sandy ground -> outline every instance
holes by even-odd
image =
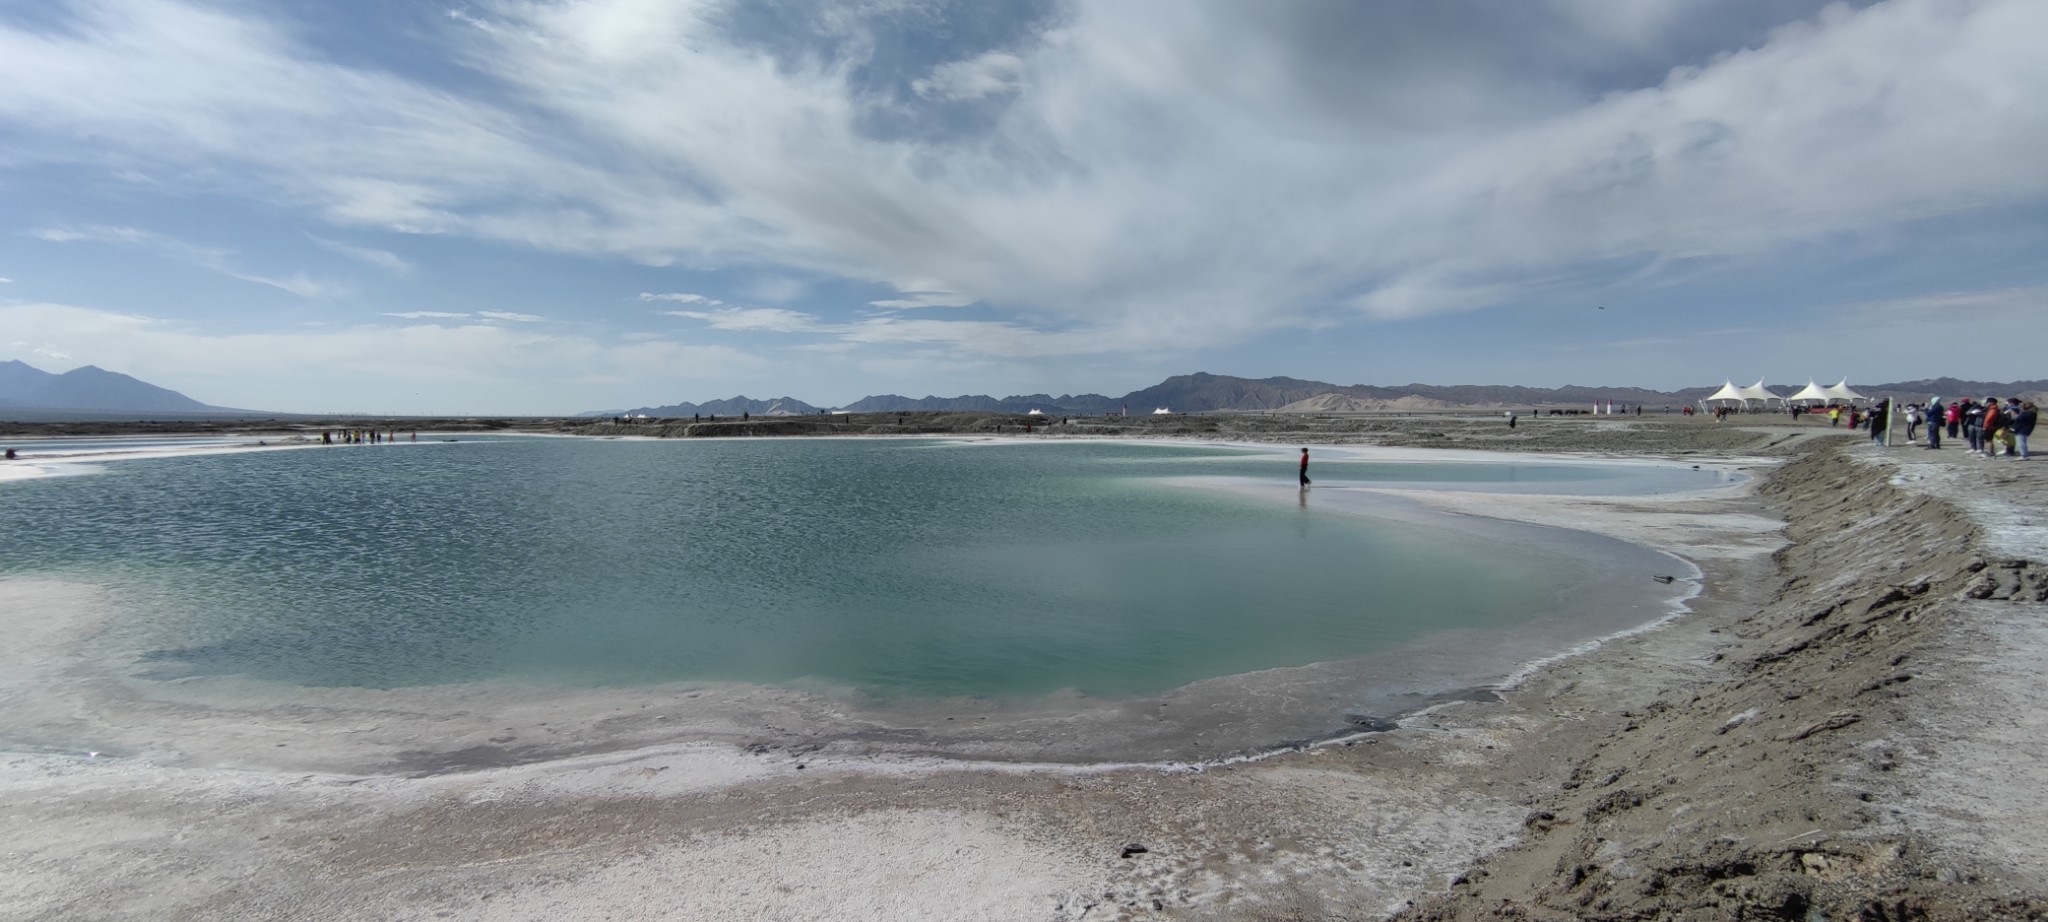
[[[858,759],[771,742],[656,743],[511,765],[331,766],[363,738],[444,753],[469,741],[368,700],[336,714],[305,708],[294,727],[80,677],[106,603],[91,586],[0,581],[0,722],[66,730],[0,758],[0,919],[1259,919],[1975,919],[2048,918],[2048,771],[2038,673],[2047,645],[2048,470],[2029,463],[1902,447],[1882,452],[1820,426],[1695,420],[1528,420],[1511,432],[1495,418],[1421,417],[1398,419],[1272,420],[1174,436],[1668,458],[1743,468],[1760,479],[1711,493],[1625,499],[1438,494],[1427,501],[1454,512],[1609,534],[1674,553],[1695,567],[1701,590],[1685,616],[1529,670],[1495,694],[1440,705],[1392,729],[1249,762],[1213,765],[1002,765],[917,758]],[[601,735],[644,723],[539,700],[519,712],[481,715],[513,734]],[[201,747],[164,728],[195,728]],[[70,742],[109,739],[96,755]]]

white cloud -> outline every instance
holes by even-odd
[[[780,308],[745,308],[729,307],[703,311],[679,310],[662,311],[665,315],[700,321],[719,331],[822,334],[831,337],[834,342],[808,344],[802,348],[815,352],[844,353],[860,346],[944,346],[966,353],[1016,358],[1021,357],[1075,355],[1119,351],[1124,347],[1117,337],[1096,331],[1046,332],[1012,322],[909,319],[893,316],[879,316],[843,323],[828,323],[814,315]]]
[[[772,276],[753,280],[742,287],[741,292],[751,299],[770,303],[785,304],[799,300],[810,293],[810,285],[801,280],[784,276]]]
[[[472,316],[467,312],[453,312],[422,310],[400,312],[386,312],[383,316],[405,319],[462,319]]]
[[[543,322],[547,318],[537,315],[524,313],[503,311],[478,311],[477,316],[486,319],[510,322],[531,323]]]
[[[1024,60],[1013,54],[1005,52],[990,52],[971,59],[948,62],[934,69],[930,77],[913,81],[912,90],[920,96],[950,101],[978,99],[1020,90],[1028,72],[1028,66]]]
[[[2017,321],[2030,321],[2048,331],[2048,285],[1999,289],[1940,292],[1836,306],[1831,311],[1834,320],[1842,322],[1865,322],[1890,326],[1922,326],[1934,318],[1951,320],[1973,329],[1981,329],[1984,323],[2001,330],[2003,338],[2015,341],[2033,341],[2031,337],[2019,336],[2007,324]]]
[[[224,276],[280,289],[303,298],[333,297],[346,293],[346,287],[337,283],[314,279],[299,271],[282,277],[259,274],[240,269],[234,262],[235,251],[196,245],[159,233],[122,226],[41,227],[30,232],[35,238],[54,243],[97,243],[140,247],[161,257],[190,264]]]
[[[716,329],[738,331],[759,331],[785,333],[810,332],[825,332],[834,328],[820,323],[815,315],[779,308],[721,308],[708,311],[690,311],[680,310],[662,311],[666,315],[702,321]]]
[[[13,279],[4,277],[0,277],[0,284],[9,284],[13,283]]]
[[[153,242],[154,236],[133,228],[121,227],[96,227],[82,230],[52,227],[33,229],[29,234],[38,239],[54,243],[97,242],[139,244]]]
[[[1048,333],[1020,324],[996,321],[948,321],[878,317],[847,325],[837,332],[842,341],[874,345],[947,345],[972,354],[1014,357],[1075,355],[1119,350],[1123,348],[1114,338],[1093,332]]]
[[[1027,327],[1108,331],[1125,350],[1213,346],[1279,327],[1328,323],[1333,304],[1389,319],[1499,305],[1587,263],[1709,254],[1741,259],[1804,243],[2048,197],[2048,109],[2033,102],[2048,81],[2048,6],[2033,0],[1889,0],[1754,34],[1701,28],[1724,7],[1765,16],[1775,5],[1643,3],[1622,14],[1587,0],[1516,5],[1522,18],[1424,16],[1403,5],[1250,5],[1228,0],[1073,0],[1040,30],[917,71],[907,94],[877,89],[860,75],[893,64],[860,34],[873,5],[835,9],[815,50],[784,56],[733,35],[713,4],[613,0],[506,2],[450,10],[442,53],[494,79],[490,96],[334,61],[285,24],[176,0],[107,0],[74,7],[79,26],[58,33],[0,24],[0,121],[34,157],[120,168],[142,159],[204,191],[295,203],[340,224],[414,233],[458,234],[564,252],[618,255],[652,265],[765,268],[872,282],[920,278],[877,308],[939,307],[968,293],[1022,312],[1008,327],[873,327],[872,336],[931,336],[969,348],[1036,347]],[[313,297],[334,287],[302,276],[234,272],[214,270]],[[737,309],[696,319],[780,330],[799,321]],[[707,296],[647,293],[642,300],[724,308]],[[1702,33],[1721,44],[1681,48]]]
[[[356,260],[399,275],[404,275],[413,271],[411,264],[396,254],[385,250],[355,245],[314,235],[308,235],[314,242],[322,247]]]
[[[687,304],[697,304],[711,306],[722,306],[725,302],[699,294],[689,293],[663,293],[659,294],[642,292],[638,297],[643,302],[669,302]]]
[[[907,298],[885,299],[868,302],[874,306],[895,310],[940,307],[946,308],[967,306],[976,303],[978,299],[968,296],[950,292],[924,291],[920,292],[910,292]]]
[[[450,9],[445,12],[445,16],[449,19],[488,33],[495,33],[500,31],[495,24],[471,14],[467,11],[462,9]]]

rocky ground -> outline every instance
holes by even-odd
[[[1820,421],[1524,416],[1513,429],[1491,414],[1354,417],[1239,415],[1076,420],[1024,435],[1019,418],[822,419],[883,435],[889,426],[1023,438],[1110,435],[1657,456],[1736,465],[1767,475],[1754,487],[1706,497],[1526,500],[1446,496],[1434,501],[1453,510],[1605,531],[1675,551],[1700,566],[1706,590],[1681,620],[1554,664],[1496,694],[1441,706],[1386,733],[1195,773],[1163,767],[954,766],[840,759],[768,738],[749,748],[654,747],[543,764],[405,776],[289,771],[194,757],[146,763],[27,751],[0,760],[0,919],[1047,919],[1315,920],[1624,919],[2048,919],[2048,720],[2038,683],[2048,644],[2048,472],[2041,464],[1903,447],[1881,452]],[[45,677],[78,721],[103,720],[104,697],[65,678],[72,632],[90,633],[89,590],[0,584],[0,614],[14,639],[0,674]],[[576,424],[589,434],[646,434],[646,426]],[[366,709],[350,720],[399,724],[407,715]],[[290,722],[334,720],[308,710]]]

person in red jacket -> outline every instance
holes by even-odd
[[[1309,488],[1311,481],[1307,473],[1309,462],[1309,449],[1304,446],[1301,451],[1299,474],[1300,487],[1304,489]]]

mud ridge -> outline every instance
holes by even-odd
[[[1522,844],[1484,858],[1444,893],[1394,915],[1404,922],[1498,919],[1557,920],[1963,920],[2048,918],[2048,899],[2034,882],[1991,867],[1955,866],[1953,854],[1906,823],[1915,789],[1899,772],[1928,690],[1920,665],[1971,599],[2030,605],[2048,598],[2048,570],[2030,559],[1986,559],[1978,526],[1951,504],[1892,485],[1888,467],[1853,462],[1845,449],[1828,445],[1785,465],[1760,489],[1768,504],[1788,522],[1791,544],[1775,555],[1779,583],[1768,606],[1711,628],[1727,639],[1709,679],[1660,693],[1587,754],[1552,791],[1531,798]]]

